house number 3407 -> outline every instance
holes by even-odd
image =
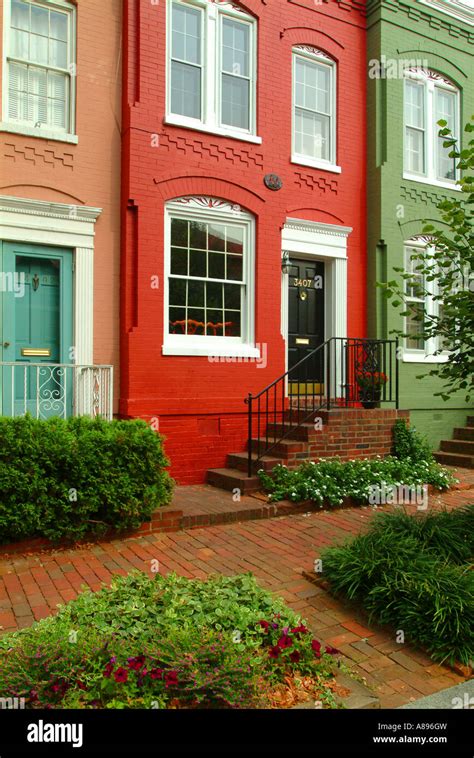
[[[312,284],[313,279],[307,279],[295,278],[294,281],[294,286],[301,287],[310,287]]]

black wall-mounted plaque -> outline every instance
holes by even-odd
[[[264,178],[264,183],[267,188],[274,191],[280,190],[282,187],[282,180],[278,175],[274,174],[267,174]]]

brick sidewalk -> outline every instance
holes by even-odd
[[[175,571],[184,576],[203,578],[213,572],[229,574],[251,570],[262,584],[282,597],[307,620],[315,634],[325,643],[339,648],[380,697],[382,707],[395,707],[461,682],[463,678],[446,668],[433,664],[428,657],[406,645],[395,643],[392,632],[372,626],[368,628],[362,615],[331,597],[326,591],[313,585],[301,576],[302,571],[310,571],[322,547],[339,542],[366,528],[373,514],[372,508],[362,507],[329,512],[325,511],[166,533],[145,535],[82,546],[78,548],[17,555],[0,555],[0,625],[4,630],[27,626],[55,610],[57,604],[75,598],[83,584],[98,590],[102,582],[109,583],[114,574],[125,574],[134,568],[150,572],[152,560],[159,560],[161,572]],[[471,479],[467,475],[460,489],[430,498],[431,506],[455,507],[474,502],[474,492],[466,489]]]

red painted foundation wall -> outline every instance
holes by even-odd
[[[348,336],[365,337],[366,217],[365,163],[366,101],[365,22],[361,3],[326,1],[319,5],[312,0],[248,0],[240,6],[258,19],[257,134],[263,139],[260,145],[165,124],[166,23],[167,4],[125,0],[122,175],[121,374],[120,416],[152,419],[166,437],[165,448],[171,462],[171,474],[182,484],[203,482],[207,468],[224,466],[227,453],[243,450],[247,439],[245,395],[258,392],[285,371],[285,345],[281,332],[281,231],[287,217],[353,227],[348,240]],[[267,366],[249,362],[210,362],[207,357],[163,356],[163,287],[154,290],[150,285],[153,275],[163,282],[164,205],[168,200],[187,195],[205,195],[225,199],[253,213],[256,220],[255,342],[267,344]],[[291,49],[296,44],[309,44],[326,52],[337,61],[337,162],[343,172],[339,174],[291,163],[292,80]],[[278,174],[284,183],[281,191],[266,189],[263,179],[268,172]]]

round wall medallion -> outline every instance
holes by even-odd
[[[274,174],[267,174],[264,178],[264,183],[267,188],[274,191],[280,190],[282,187],[282,180],[278,175]]]

